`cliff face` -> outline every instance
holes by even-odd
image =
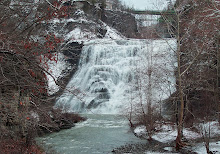
[[[137,31],[138,33],[137,27],[137,23],[134,16],[131,14],[126,12],[113,10],[109,10],[105,9],[99,4],[92,4],[86,1],[76,1],[72,2],[66,2],[64,5],[68,7],[68,18],[65,19],[67,20],[56,20],[50,23],[54,30],[60,34],[62,33],[66,40],[71,39],[88,39],[101,38],[105,38],[108,33],[109,28],[120,36],[123,37],[123,36],[132,38],[138,36]]]
[[[75,42],[70,42],[72,43],[67,43],[63,48],[63,54],[66,58],[65,63],[67,63],[69,67],[67,69],[63,69],[61,73],[63,75],[60,75],[57,79],[57,83],[59,84],[60,88],[54,93],[49,97],[51,97],[54,99],[51,101],[55,101],[57,97],[61,95],[63,92],[66,86],[70,80],[73,75],[74,75],[77,70],[79,62],[82,49],[83,45],[83,43]]]
[[[126,12],[118,11],[107,10],[104,12],[105,16],[101,18],[105,23],[111,27],[115,28],[117,30],[121,33],[126,37],[130,38],[134,38],[137,37],[138,34],[137,23],[134,16],[131,14]]]

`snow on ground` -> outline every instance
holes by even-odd
[[[158,141],[165,143],[170,142],[175,140],[177,136],[177,127],[172,125],[164,125],[160,128],[162,129],[154,135],[153,136],[152,138]],[[191,129],[186,128],[183,130],[183,134],[185,138],[190,140],[198,138],[202,137],[201,136],[199,133],[189,130]]]
[[[143,126],[139,126],[134,129],[134,133],[135,135],[140,137],[141,136],[145,136],[147,133],[146,127],[142,125]]]
[[[157,132],[151,137],[154,139],[160,142],[167,143],[175,140],[177,136],[177,130],[176,126],[169,124],[164,124],[166,125],[163,125],[159,128],[157,128],[158,132]],[[200,124],[201,126],[202,124],[202,128],[206,128],[207,130],[209,123],[210,123],[211,137],[212,137],[220,135],[220,129],[217,121],[213,121],[208,123]],[[198,138],[202,138],[202,134],[191,130],[188,128],[184,128],[183,133],[184,137],[189,140],[197,139]],[[145,136],[147,133],[145,126],[141,125],[143,126],[139,126],[134,129],[134,133],[138,136]],[[215,145],[215,143],[212,144]]]
[[[168,125],[163,125],[160,129],[160,131],[153,135],[152,138],[158,141],[165,143],[170,142],[175,140],[177,136],[177,132],[176,127],[177,126],[171,125],[166,124]],[[201,135],[186,128],[186,129],[183,130],[184,137],[187,139],[195,139],[201,137]]]
[[[201,134],[203,133],[204,135],[206,131],[207,133],[208,131],[210,126],[210,137],[213,137],[217,135],[220,135],[220,129],[218,125],[219,125],[218,121],[212,121],[210,122],[202,123],[196,126],[197,129],[200,130]]]
[[[206,149],[204,143],[200,143],[198,144],[194,147],[192,148],[194,152],[199,153],[197,154],[202,154],[206,153]],[[216,154],[220,154],[220,141],[216,141],[218,142],[211,142],[210,145],[210,151],[211,151]]]
[[[170,124],[166,124],[161,127],[160,126],[160,130],[154,134],[152,138],[163,143],[168,143],[175,140],[177,135],[177,133],[176,126]],[[220,129],[219,125],[217,121],[213,121],[205,123],[201,124],[198,124],[201,126],[197,129],[205,128],[207,131],[210,124],[211,136],[212,137],[219,136],[220,134]],[[188,128],[185,128],[183,132],[185,138],[189,140],[191,140],[195,139],[202,138],[202,135],[199,133],[193,131]],[[200,143],[194,143],[196,144],[189,148],[191,148],[191,150],[199,154],[203,154],[207,152],[206,151],[205,145],[202,139],[201,139]],[[212,142],[214,141],[210,142],[210,151],[211,151],[216,154],[220,154],[220,141],[218,141]],[[134,130],[135,135],[141,137],[139,136],[145,137],[147,133],[145,126],[141,125],[143,126],[137,126]],[[156,152],[146,151],[145,154],[160,154],[162,153]],[[173,151],[173,147],[165,147],[164,150],[169,151]],[[169,152],[165,153],[162,154],[170,154],[169,153]]]
[[[61,53],[59,53],[56,55],[58,59],[57,58],[57,62],[55,61],[50,61],[50,60],[47,62],[48,66],[48,72],[50,72],[54,79],[49,75],[50,74],[47,74],[48,84],[48,91],[49,95],[51,95],[58,91],[59,90],[59,86],[57,85],[56,84],[54,80],[58,81],[57,80],[58,78],[63,76],[62,71],[68,69],[69,69],[70,65],[67,65],[69,64],[65,62],[65,56]]]

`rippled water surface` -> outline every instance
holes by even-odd
[[[80,154],[103,153],[110,153],[115,148],[126,144],[133,143],[146,143],[146,141],[140,139],[134,136],[130,130],[126,119],[116,115],[104,115],[88,114],[86,115],[82,115],[88,118],[86,121],[76,124],[76,126],[71,129],[61,131],[61,132],[51,134],[47,136],[38,139],[38,142],[42,143],[45,149],[51,149],[61,154]]]

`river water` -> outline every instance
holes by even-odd
[[[88,118],[86,121],[76,124],[76,126],[71,129],[61,131],[61,132],[51,134],[37,139],[38,143],[42,144],[46,151],[54,151],[59,154],[91,154],[106,153],[104,154],[110,153],[113,149],[126,144],[144,143],[148,142],[146,140],[142,140],[136,137],[131,131],[125,118],[116,115],[112,115],[102,114],[104,115],[96,114],[85,114],[81,115]]]

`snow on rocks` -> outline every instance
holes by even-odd
[[[47,75],[48,83],[48,94],[51,95],[55,93],[59,90],[59,86],[58,85],[57,86],[55,82],[58,78],[63,76],[62,71],[68,69],[69,69],[70,65],[65,61],[65,56],[61,53],[57,53],[57,61],[49,61],[47,62],[48,68],[48,72],[52,75],[46,74]],[[55,78],[55,81],[54,80]]]
[[[82,29],[81,27],[77,27],[71,31],[65,36],[65,40],[73,40],[78,41],[82,40],[84,41],[93,39],[97,39],[99,38],[96,33],[88,30]],[[102,38],[107,39],[119,39],[126,38],[123,35],[116,30],[104,24],[104,25],[101,26],[105,29],[106,29],[106,33],[104,37]]]
[[[74,29],[65,36],[65,40],[71,40],[69,39],[80,40],[82,39],[83,41],[86,37],[86,39],[91,39],[96,38],[96,36],[94,33],[87,31],[80,30],[82,29],[79,27],[77,27]]]
[[[106,33],[104,38],[111,39],[120,39],[125,38],[123,35],[116,30],[106,25],[107,32]]]
[[[125,38],[122,34],[115,29],[109,26],[105,23],[100,20],[96,21],[86,16],[84,11],[79,9],[77,11],[76,9],[74,16],[70,18],[66,19],[54,19],[49,22],[51,24],[50,27],[50,31],[55,31],[53,32],[57,35],[55,36],[63,37],[65,41],[70,42],[74,40],[75,42],[83,40],[84,41],[88,40],[104,38],[105,39],[120,39]],[[57,27],[61,27],[58,30]]]

